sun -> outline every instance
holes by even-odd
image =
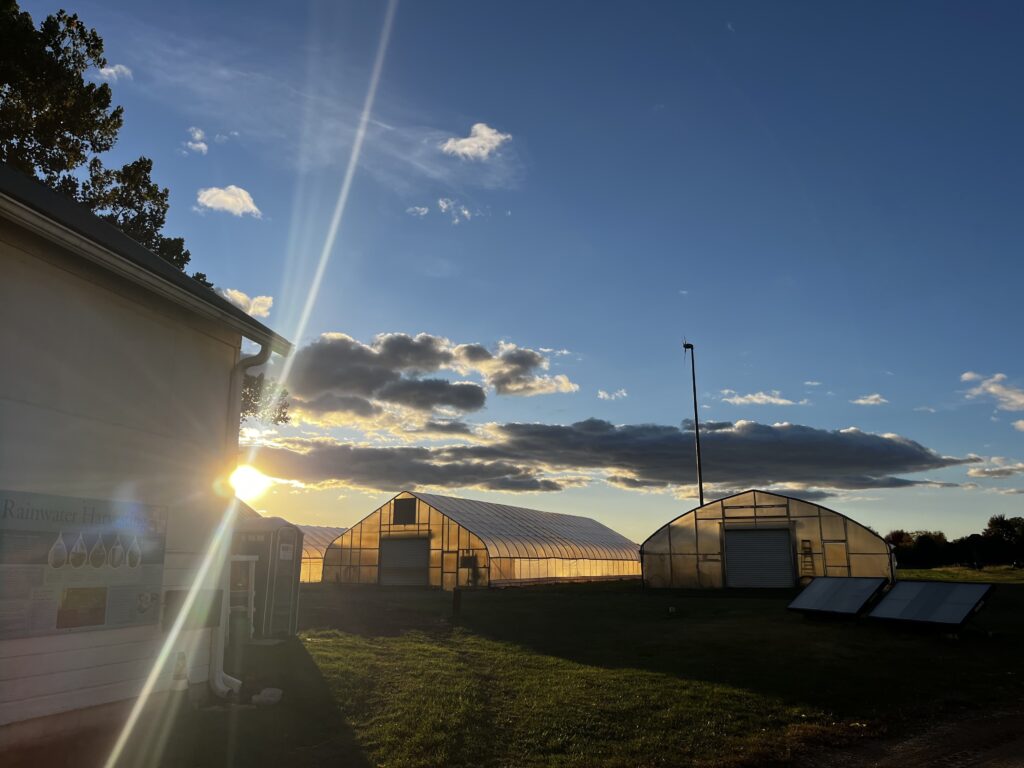
[[[257,500],[273,485],[273,480],[254,467],[247,465],[239,465],[230,476],[230,483],[237,497],[247,503]]]

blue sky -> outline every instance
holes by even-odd
[[[681,339],[696,343],[702,419],[709,421],[708,496],[758,483],[813,497],[874,527],[940,528],[955,536],[979,529],[991,513],[1020,514],[1024,479],[1024,374],[1019,338],[1024,218],[1020,213],[1024,7],[1014,3],[873,5],[805,3],[412,3],[397,6],[372,112],[344,215],[307,325],[298,326],[352,149],[386,14],[384,2],[290,4],[78,3],[69,7],[103,35],[109,61],[131,70],[109,81],[127,119],[109,163],[152,156],[156,180],[172,189],[168,234],[184,236],[194,261],[219,287],[274,299],[265,321],[300,347],[289,387],[297,396],[294,425],[247,437],[268,445],[253,462],[282,481],[255,506],[300,522],[350,525],[410,478],[439,478],[435,490],[596,517],[637,540],[693,505],[690,465],[668,472],[688,433],[652,436],[635,425],[678,426],[690,413]],[[390,356],[375,335],[428,333],[412,346],[438,354],[419,369]],[[512,435],[509,425],[570,425],[600,419],[615,431],[572,451],[594,429]],[[370,359],[382,387],[352,382],[337,366]],[[467,425],[461,435],[423,435],[427,420]],[[493,358],[473,363],[465,344],[482,344]],[[323,410],[327,395],[345,402],[364,411]],[[37,20],[58,5],[26,3]],[[526,468],[514,479],[494,462]]]

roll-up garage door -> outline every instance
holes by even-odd
[[[726,586],[733,587],[787,588],[794,586],[793,553],[789,529],[743,529],[739,530],[725,530],[725,543]]]
[[[427,585],[429,580],[429,539],[385,539],[380,542],[379,583],[383,585],[408,586]]]

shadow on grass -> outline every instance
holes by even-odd
[[[605,583],[464,592],[457,626],[475,635],[585,665],[613,669],[635,669],[742,689],[791,704],[814,708],[838,717],[899,718],[921,712],[983,706],[1024,696],[1024,660],[1018,650],[1024,638],[1024,586],[999,586],[986,609],[971,622],[972,629],[954,641],[933,630],[915,630],[869,621],[811,621],[784,609],[794,593],[754,591],[644,591],[638,584]],[[412,629],[441,635],[452,632],[451,593],[422,590],[386,590],[323,585],[304,593],[304,626],[333,628],[368,637],[397,635]]]
[[[197,721],[197,766],[261,766],[265,765],[318,766],[327,763],[362,768],[369,765],[319,669],[300,641],[294,638],[275,646],[247,645],[242,661],[244,686],[240,700],[246,701],[265,687],[282,688],[283,696],[279,704],[267,707],[231,706],[212,707],[200,712]]]

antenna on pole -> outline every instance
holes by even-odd
[[[704,506],[704,498],[701,455],[698,408],[695,368],[694,344],[687,342],[684,337],[683,343],[684,355],[684,365],[687,350],[690,352],[691,366],[693,403],[697,477],[699,494],[699,505]]]

